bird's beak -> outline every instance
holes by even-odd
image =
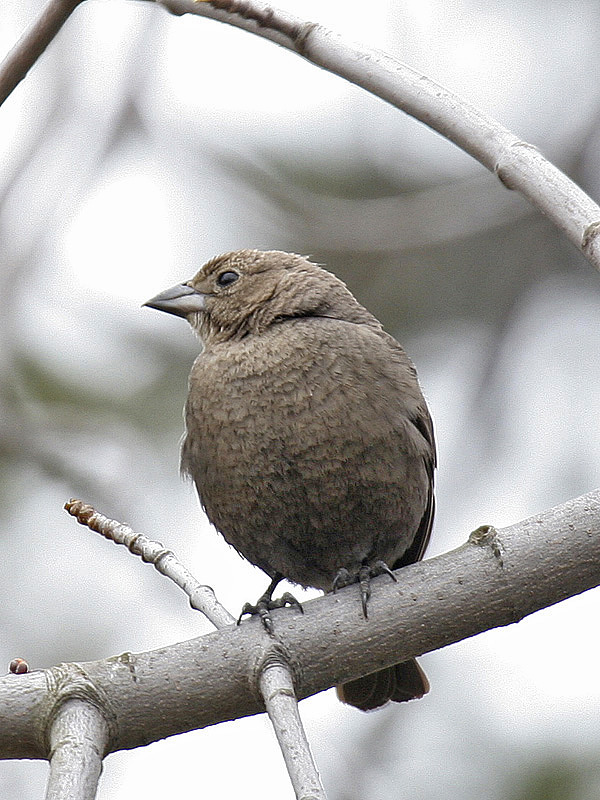
[[[205,310],[205,295],[196,291],[187,284],[178,284],[160,293],[143,304],[145,306],[166,312],[184,318],[191,313],[199,312]]]

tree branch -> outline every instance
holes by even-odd
[[[63,25],[82,0],[49,0],[39,17],[19,40],[5,58],[0,65],[0,106],[23,79],[57,34]]]
[[[409,114],[443,135],[496,174],[506,187],[517,190],[554,223],[596,268],[600,269],[600,207],[535,148],[455,94],[393,57],[362,45],[345,42],[340,36],[324,27],[254,0],[214,0],[207,2],[192,0],[153,0],[178,16],[188,13],[211,18],[256,34],[295,52],[311,62],[343,78]]]
[[[265,707],[277,738],[296,797],[300,800],[327,800],[300,716],[289,665],[284,659],[271,659],[262,666],[259,682],[260,690],[265,703]]]
[[[84,699],[73,697],[59,707],[50,727],[49,745],[50,749],[50,769],[47,788],[46,800],[94,800],[99,779],[108,736],[108,727],[103,715],[95,705]]]
[[[482,174],[409,192],[374,198],[324,196],[317,189],[297,184],[292,187],[285,177],[244,160],[237,150],[233,157],[219,151],[219,162],[228,166],[234,176],[260,188],[262,195],[276,205],[285,208],[288,225],[300,240],[311,243],[312,252],[335,250],[339,252],[393,254],[411,249],[443,245],[450,246],[457,240],[507,226],[534,214],[535,210],[522,197],[506,191],[502,184],[490,182],[488,174]]]
[[[557,226],[596,268],[600,269],[600,207],[574,183],[539,153],[537,149],[461,98],[399,61],[379,51],[357,44],[346,43],[341,37],[326,28],[254,0],[151,0],[176,15],[193,14],[208,17],[259,35],[295,52],[314,64],[342,77],[416,118],[452,141],[497,175],[505,186],[519,191]],[[0,66],[0,105],[35,62],[81,0],[50,0],[40,17],[12,50]]]
[[[132,554],[140,556],[145,563],[152,564],[156,570],[170,579],[187,595],[192,608],[201,612],[218,630],[235,622],[235,618],[219,603],[211,587],[200,583],[179,560],[172,551],[164,548],[162,544],[135,532],[127,525],[106,517],[98,512],[91,506],[75,499],[71,499],[65,505],[65,510],[77,519],[79,523],[99,533],[117,544],[125,545]]]
[[[261,665],[258,683],[268,715],[274,728],[297,798],[304,800],[327,800],[315,765],[299,713],[290,666],[283,654],[272,649],[267,660]],[[218,601],[211,587],[201,584],[178,559],[172,551],[165,549],[163,545],[135,532],[127,525],[106,517],[87,504],[73,499],[65,503],[65,509],[83,525],[116,543],[127,546],[132,554],[140,556],[144,562],[152,564],[158,571],[173,581],[188,597],[192,608],[201,611],[220,630],[236,621]],[[75,769],[76,776],[85,767],[89,767],[89,758],[76,761],[74,748],[67,747],[67,756],[58,763]],[[57,783],[63,778],[65,770],[57,770],[55,779]],[[80,708],[80,713],[96,710],[89,704]],[[81,750],[83,743],[76,739],[76,747]],[[56,793],[56,800],[62,800],[63,795]],[[56,753],[53,747],[52,765],[55,759]],[[54,774],[51,768],[51,781]]]
[[[0,678],[0,758],[47,758],[47,725],[60,684],[60,702],[68,698],[69,673],[94,687],[95,702],[111,725],[107,752],[140,746],[170,735],[265,711],[258,684],[266,662],[283,658],[291,666],[297,697],[305,697],[362,674],[450,644],[489,629],[515,622],[531,613],[600,584],[600,489],[497,532],[489,527],[478,529],[463,546],[444,555],[403,568],[396,584],[383,577],[374,582],[368,621],[362,618],[356,585],[305,604],[303,616],[288,608],[273,612],[276,638],[269,637],[256,619],[185,642],[141,654],[127,653],[103,660]]]

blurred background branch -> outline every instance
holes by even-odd
[[[0,65],[0,105],[6,99],[45,50],[74,10],[83,0],[49,0],[40,15],[9,53]]]

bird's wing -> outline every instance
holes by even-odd
[[[425,458],[425,465],[429,480],[427,504],[420,523],[412,543],[400,558],[393,564],[393,569],[397,569],[408,564],[416,562],[423,558],[430,539],[435,511],[434,484],[434,472],[436,465],[436,452],[433,431],[433,424],[429,414],[426,410],[424,415],[419,415],[419,419],[413,422],[424,437],[431,444],[431,458]]]

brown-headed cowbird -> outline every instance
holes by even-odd
[[[299,585],[327,590],[358,581],[366,617],[370,577],[421,559],[432,525],[435,452],[432,422],[413,366],[401,347],[335,276],[302,257],[278,251],[241,250],[211,259],[191,280],[163,292],[145,305],[186,318],[205,345],[191,370],[185,416],[187,430],[181,456],[182,471],[193,479],[209,519],[236,550],[271,576],[271,584],[256,606],[244,608],[260,614],[269,629],[273,629],[268,610],[282,603],[271,598],[274,588],[283,577]],[[366,711],[390,700],[403,701],[422,696],[428,689],[427,678],[413,659],[337,687],[341,699]]]

